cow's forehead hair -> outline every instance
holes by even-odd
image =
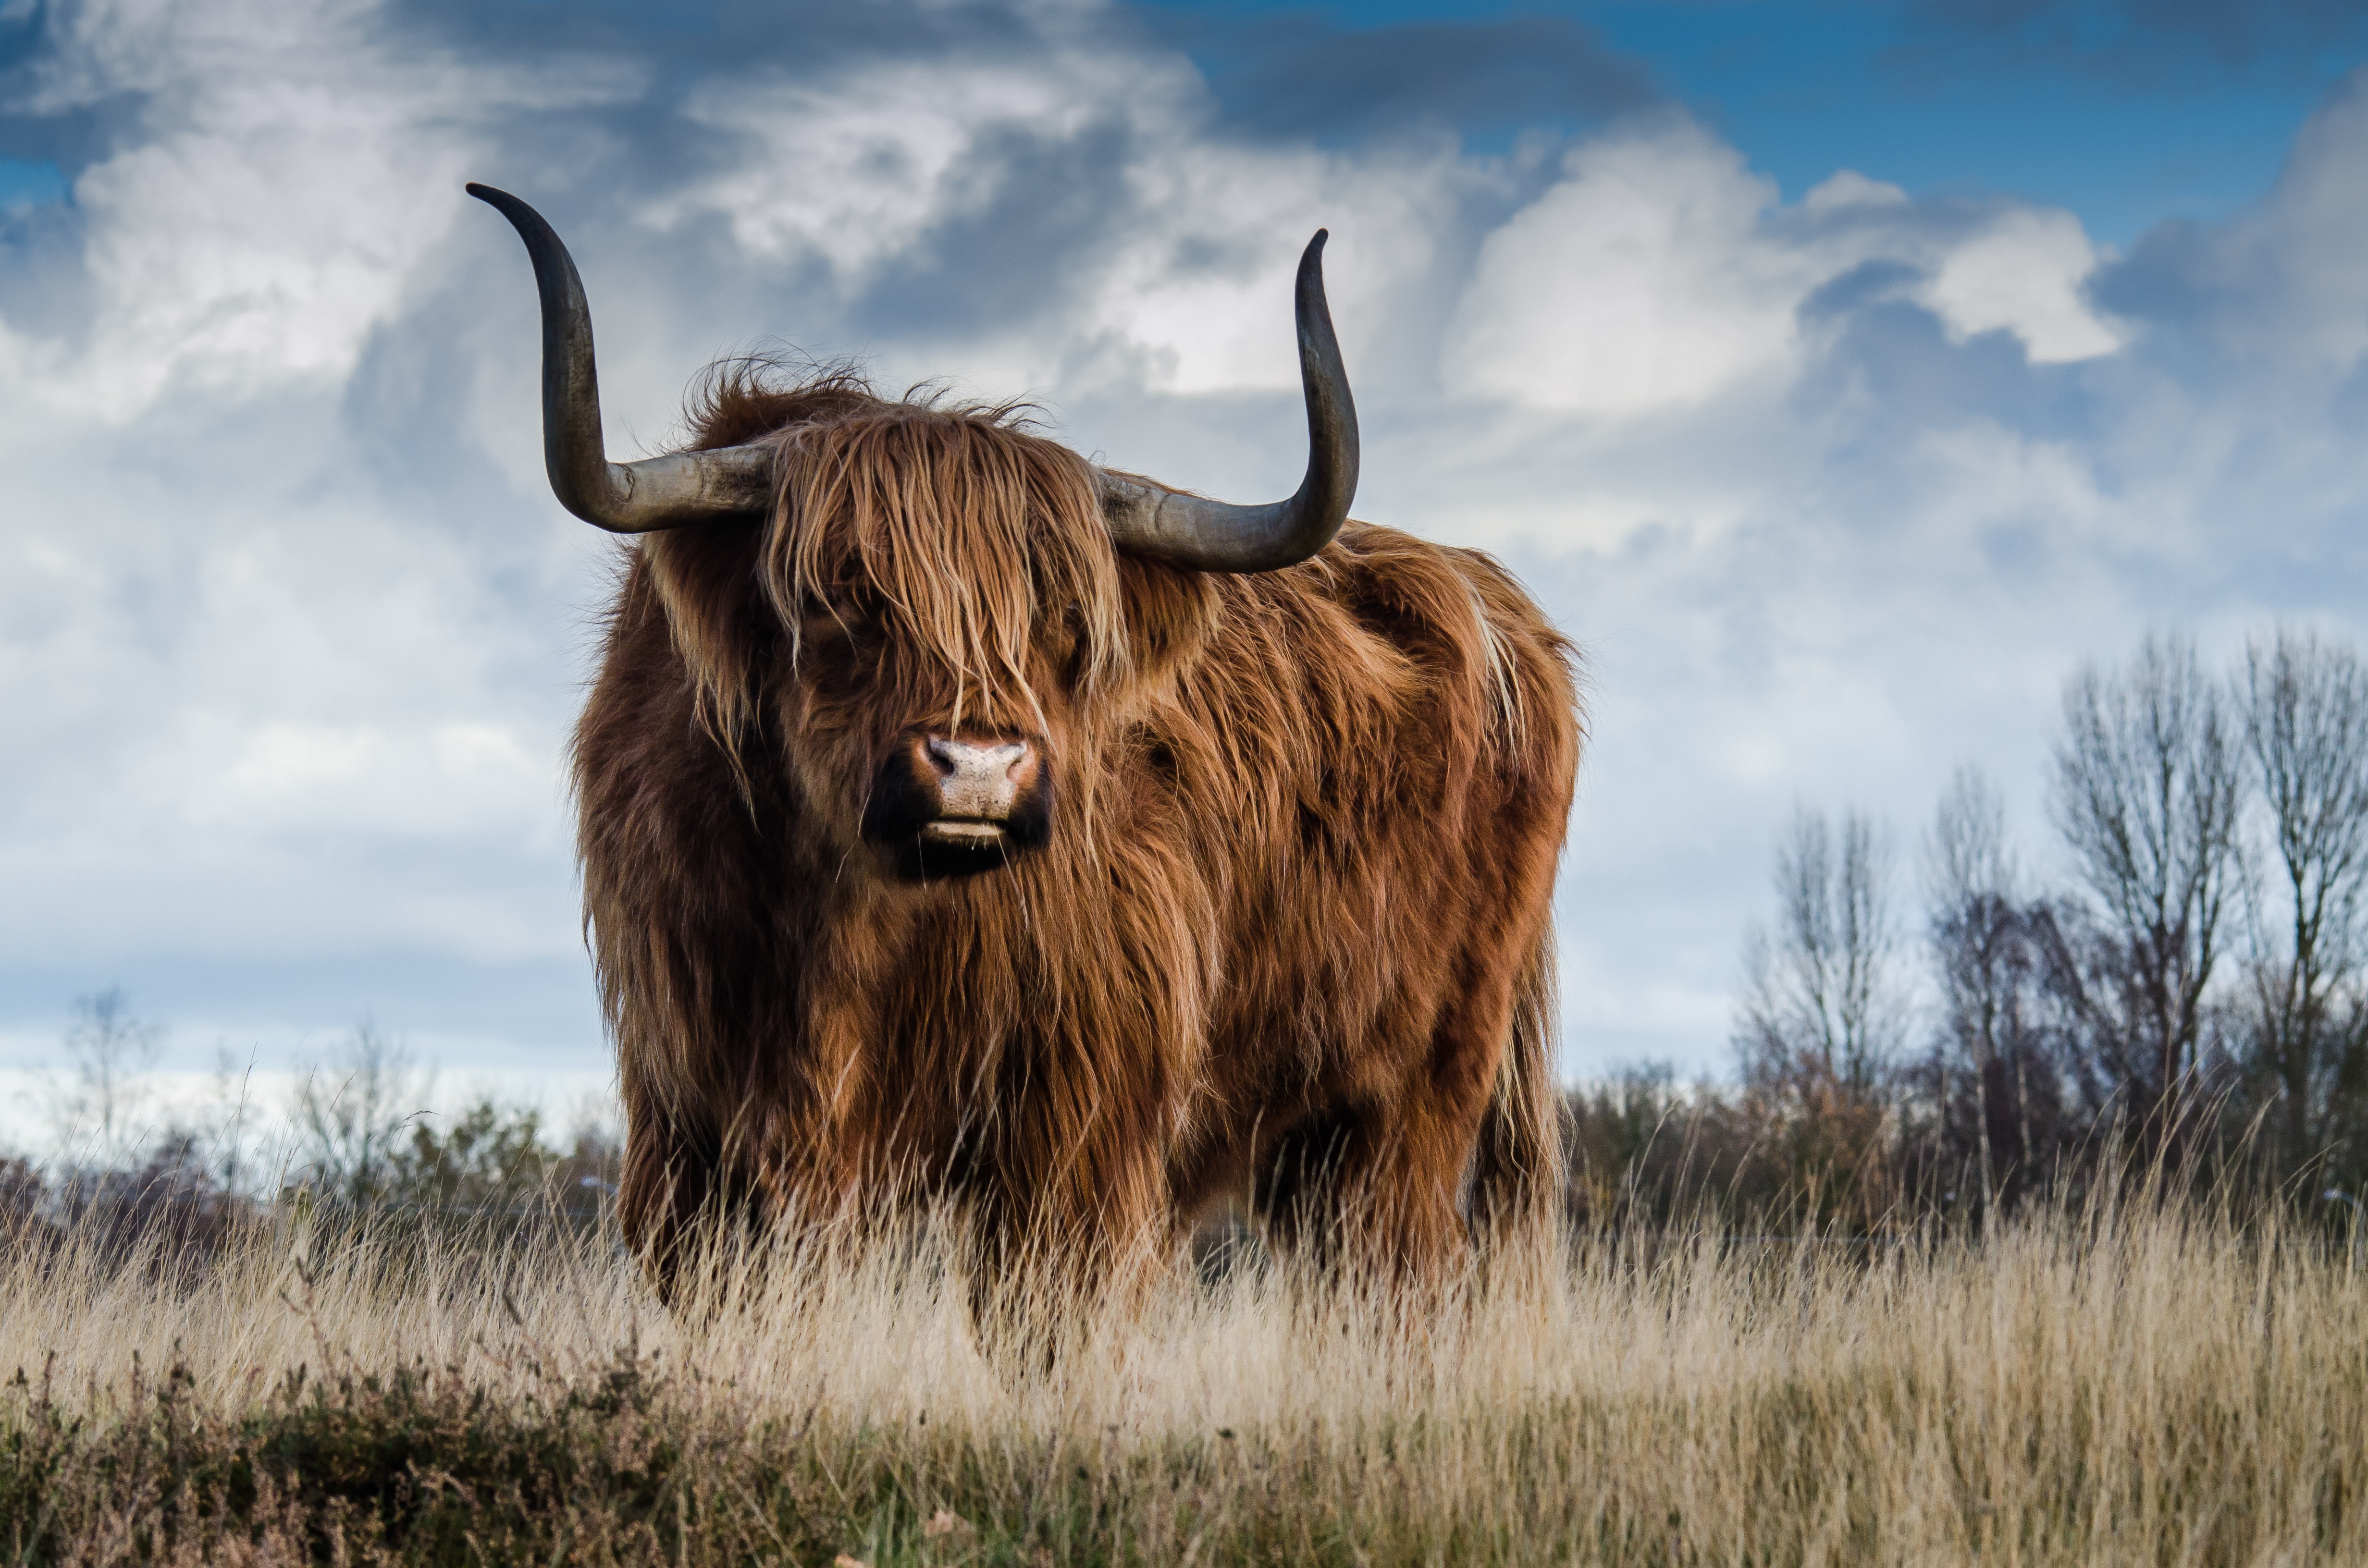
[[[1117,566],[1089,467],[1076,453],[1034,431],[1026,406],[955,404],[925,390],[887,400],[846,368],[830,369],[794,384],[745,361],[710,381],[693,415],[701,447],[769,437],[781,448],[776,506],[765,531],[759,572],[768,595],[793,639],[810,606],[856,590],[870,598],[910,678],[951,683],[956,708],[976,701],[1042,715],[1030,676],[1031,644],[1056,617],[1078,641],[1076,674],[1091,683],[1121,653]],[[882,698],[918,700],[924,694],[883,692]]]

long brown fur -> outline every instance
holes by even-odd
[[[973,1213],[990,1271],[1051,1257],[1086,1284],[1111,1281],[1173,1246],[1195,1215],[1225,1194],[1247,1196],[1280,1241],[1432,1274],[1463,1253],[1470,1224],[1542,1213],[1560,1186],[1551,1095],[1550,896],[1582,739],[1568,645],[1494,560],[1353,522],[1313,561],[1265,575],[1194,574],[1114,553],[1087,463],[1008,411],[884,400],[844,372],[787,388],[744,366],[717,378],[694,413],[699,446],[777,442],[780,499],[769,520],[656,533],[630,551],[575,754],[587,915],[629,1118],[620,1216],[666,1289],[700,1216],[713,1209],[814,1227],[948,1196]],[[906,884],[882,874],[856,833],[879,748],[914,724],[1033,740],[1053,768],[1057,801],[1049,846],[971,880]]]

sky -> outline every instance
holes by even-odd
[[[1079,450],[1229,499],[1287,492],[1304,458],[1288,312],[1292,265],[1317,225],[1365,435],[1358,517],[1501,555],[1586,653],[1592,733],[1557,899],[1566,1077],[1662,1060],[1687,1074],[1725,1073],[1745,930],[1768,913],[1771,847],[1795,807],[1866,809],[1891,824],[1911,910],[1916,839],[1952,769],[1977,760],[2005,790],[2032,864],[2049,866],[2043,775],[2065,676],[2175,629],[2220,660],[2280,619],[2362,636],[2368,516],[2368,6],[2328,0],[1713,0],[1529,6],[1171,4],[1116,0],[642,5],[606,0],[0,0],[0,1142],[26,1140],[74,998],[120,983],[184,1075],[230,1058],[279,1074],[368,1019],[460,1083],[550,1100],[599,1091],[610,1072],[583,949],[563,760],[616,549],[551,500],[539,460],[533,288],[514,235],[461,187],[483,179],[536,202],[575,249],[598,321],[611,452],[662,450],[702,366],[752,347],[863,356],[881,381],[1034,399]]]

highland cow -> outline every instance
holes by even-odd
[[[1320,232],[1301,262],[1296,306],[1312,456],[1299,493],[1271,506],[1232,506],[1095,466],[1009,409],[879,396],[851,372],[790,380],[759,365],[723,366],[693,402],[689,449],[629,465],[604,457],[588,311],[573,263],[550,226],[516,197],[472,185],[527,241],[541,296],[546,460],[560,501],[598,527],[644,537],[628,552],[574,755],[586,917],[629,1119],[620,1214],[664,1290],[705,1214],[812,1228],[950,1199],[971,1218],[989,1276],[1053,1269],[1096,1289],[1172,1252],[1199,1213],[1236,1196],[1280,1245],[1435,1278],[1486,1227],[1543,1217],[1560,1189],[1552,1085],[1550,900],[1582,737],[1568,644],[1494,560],[1346,519],[1359,463],[1356,419],[1323,293]]]

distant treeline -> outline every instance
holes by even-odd
[[[210,1097],[160,1106],[151,1075],[163,1029],[135,1017],[120,987],[79,999],[64,1043],[68,1068],[50,1096],[55,1155],[40,1165],[22,1157],[0,1158],[0,1243],[48,1235],[210,1253],[245,1221],[363,1215],[382,1231],[389,1222],[596,1221],[612,1192],[621,1156],[615,1127],[596,1115],[555,1137],[541,1109],[482,1096],[454,1116],[430,1112],[434,1081],[401,1047],[367,1025],[301,1072],[283,1106],[253,1104],[231,1064],[221,1069]]]
[[[1976,767],[1960,768],[1920,842],[1920,900],[1902,901],[1892,834],[1864,812],[1799,810],[1775,855],[1776,919],[1749,936],[1736,1033],[1736,1083],[1681,1089],[1666,1070],[1636,1069],[1572,1095],[1570,1189],[1582,1227],[1668,1226],[1713,1205],[1733,1220],[1871,1230],[1943,1214],[1976,1222],[2047,1193],[2074,1197],[2105,1173],[2138,1169],[2224,1191],[2232,1179],[2331,1228],[2353,1225],[2368,1175],[2368,670],[2351,645],[2283,628],[2253,640],[2231,670],[2208,672],[2186,639],[2151,636],[2119,667],[2085,665],[2067,680],[2045,788],[2054,842],[2037,869],[2011,844],[2000,795]]]

